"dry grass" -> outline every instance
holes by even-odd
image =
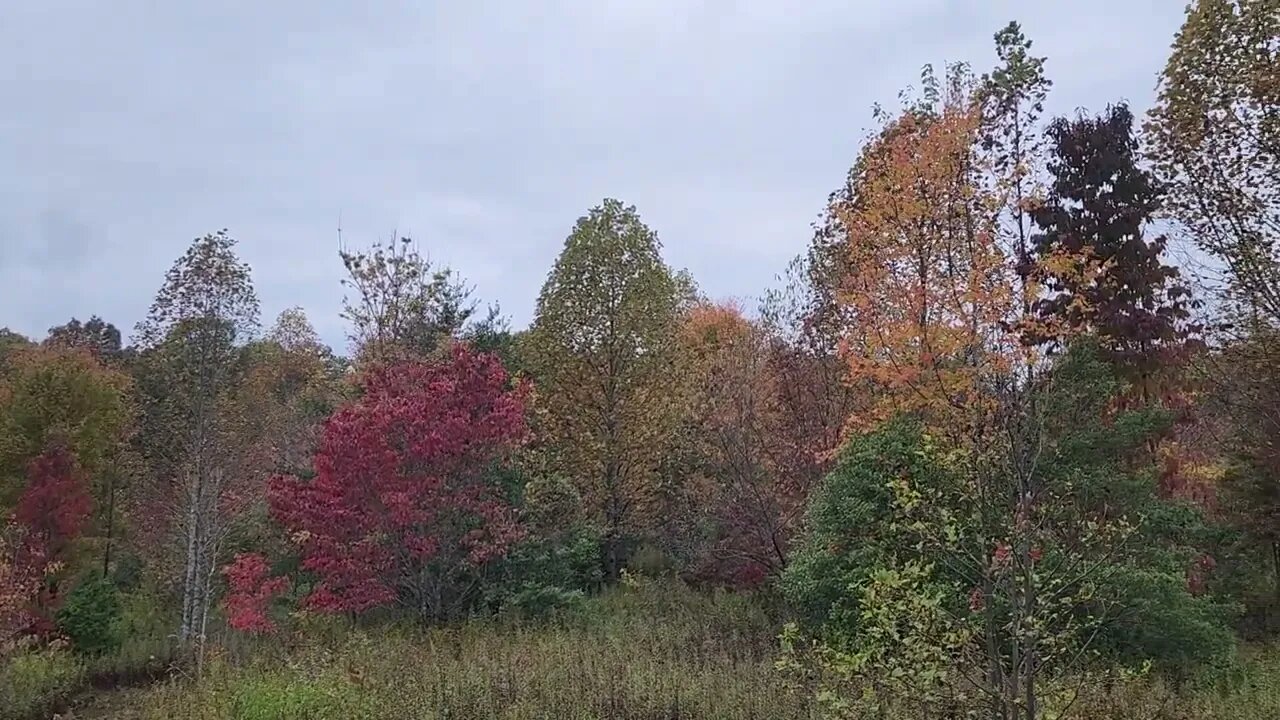
[[[272,720],[347,718],[475,718],[584,720],[588,718],[663,719],[815,718],[809,702],[789,694],[774,671],[776,625],[748,598],[729,595],[700,595],[674,586],[614,590],[574,615],[547,622],[479,621],[451,628],[422,631],[399,626],[366,630],[335,625],[306,628],[308,642],[285,653],[279,648],[260,648],[243,664],[232,661],[244,648],[215,660],[200,682],[172,682],[151,690],[140,702],[140,718]]]
[[[146,688],[103,694],[71,715],[78,720],[109,717],[118,720],[444,720],[554,720],[813,719],[821,716],[812,699],[789,691],[773,664],[778,652],[777,625],[751,596],[699,594],[677,585],[655,584],[613,589],[571,614],[542,622],[490,617],[448,628],[428,629],[387,623],[362,627],[325,617],[301,620],[287,636],[253,642],[231,639],[213,653],[200,680],[177,677]],[[1234,669],[1199,678],[1177,692],[1157,678],[1107,688],[1093,687],[1072,706],[1069,717],[1103,720],[1245,720],[1280,717],[1280,649],[1252,648]]]

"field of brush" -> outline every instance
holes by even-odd
[[[199,678],[188,669],[163,678],[133,678],[128,687],[91,686],[84,674],[92,669],[67,666],[56,652],[28,658],[22,678],[11,667],[0,673],[0,718],[49,718],[53,712],[33,705],[19,715],[19,693],[38,691],[41,678],[66,690],[61,717],[81,719],[108,718],[159,720],[248,720],[555,719],[559,720],[792,719],[829,717],[800,679],[776,670],[779,622],[766,599],[739,594],[694,592],[675,583],[647,581],[614,588],[571,611],[538,620],[499,616],[432,630],[399,623],[353,624],[336,619],[301,618],[281,637],[251,641],[229,639],[212,645]],[[1089,688],[1072,706],[1070,716],[1085,718],[1255,719],[1275,717],[1280,704],[1280,651],[1254,648],[1243,651],[1239,665],[1210,677],[1194,679],[1176,691],[1162,682],[1139,679],[1123,686]]]

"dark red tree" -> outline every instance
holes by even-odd
[[[93,504],[85,483],[78,470],[75,460],[69,452],[60,448],[51,448],[32,460],[28,467],[28,484],[14,510],[14,519],[26,529],[26,544],[38,548],[43,556],[54,561],[61,559],[70,543],[79,537],[92,512]]]
[[[401,605],[427,618],[445,617],[464,607],[474,593],[474,570],[506,550],[523,532],[493,471],[526,437],[524,384],[512,387],[506,372],[495,356],[476,353],[459,343],[443,362],[398,364],[368,372],[361,399],[337,412],[326,424],[315,460],[316,477],[311,482],[283,476],[273,479],[268,495],[272,512],[300,548],[303,568],[319,578],[307,601],[313,609],[334,612],[361,612],[378,606]]]
[[[65,563],[68,547],[80,536],[92,513],[93,502],[72,454],[61,447],[52,447],[28,463],[27,484],[11,515],[12,533],[0,562],[5,568],[0,574],[12,576],[14,587],[26,587],[25,609],[19,614],[26,618],[26,632],[41,633],[52,629],[51,616],[59,602],[58,572]]]
[[[1150,225],[1161,206],[1163,190],[1150,172],[1141,165],[1131,111],[1123,104],[1109,107],[1100,117],[1057,118],[1047,129],[1052,148],[1048,167],[1053,177],[1047,201],[1032,211],[1032,217],[1041,232],[1033,237],[1034,262],[1024,264],[1019,271],[1042,282],[1049,294],[1035,302],[1032,310],[1038,321],[1024,326],[1024,340],[1033,343],[1062,344],[1078,332],[1096,332],[1118,366],[1143,379],[1170,359],[1168,353],[1182,350],[1192,329],[1188,321],[1192,304],[1189,290],[1180,280],[1178,269],[1163,262],[1167,238],[1150,234]]]

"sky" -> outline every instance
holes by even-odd
[[[1170,44],[1183,18],[1184,0],[822,0],[771,2],[634,0],[416,2],[45,0],[0,6],[0,325],[40,339],[50,326],[96,313],[128,333],[144,315],[168,268],[196,236],[227,227],[252,270],[266,327],[282,309],[301,305],[326,343],[346,349],[337,230],[349,248],[408,234],[431,260],[461,272],[483,303],[497,302],[516,328],[527,325],[545,277],[576,219],[607,196],[631,203],[660,238],[668,264],[690,270],[707,296],[752,303],[807,243],[828,193],[840,185],[872,123],[872,104],[892,106],[899,90],[917,81],[922,64],[968,61],[978,73],[994,64],[992,34],[1012,19],[1021,22],[1054,85],[1047,111],[1060,115],[1125,99],[1139,112],[1150,106]]]

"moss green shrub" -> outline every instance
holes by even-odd
[[[81,687],[85,678],[85,666],[74,654],[64,650],[42,649],[18,653],[0,661],[0,720],[22,720],[48,717],[50,713],[71,698]]]

